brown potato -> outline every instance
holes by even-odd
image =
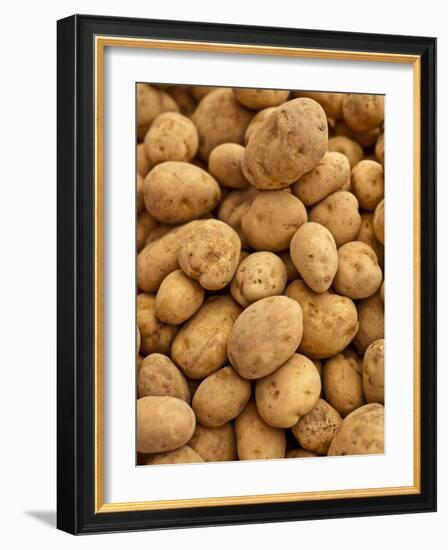
[[[363,364],[362,378],[364,393],[367,402],[370,403],[374,402],[384,404],[384,339],[380,339],[375,341],[369,345],[364,355]]]
[[[364,153],[362,147],[355,141],[347,137],[343,136],[333,136],[328,141],[328,151],[333,152],[338,152],[344,154],[347,158],[349,162],[351,168],[353,168],[356,164],[362,160]]]
[[[377,257],[380,267],[384,268],[384,246],[376,239],[373,226],[373,213],[361,213],[361,224],[360,229],[357,236],[355,240],[363,242],[369,245],[374,251]]]
[[[234,323],[228,342],[228,356],[231,363],[241,376],[250,379],[257,379],[268,375],[273,372],[289,359],[294,353],[301,341],[303,327],[301,307],[295,301],[283,296],[275,296],[262,299],[252,304],[242,312]]]
[[[250,246],[242,231],[241,224],[243,215],[247,211],[258,192],[253,188],[251,187],[246,190],[238,190],[230,192],[222,201],[219,207],[218,214],[218,219],[226,223],[236,231],[241,241],[241,246],[244,250]]]
[[[379,292],[366,299],[357,302],[357,306],[359,321],[359,329],[353,342],[359,353],[363,354],[369,345],[376,340],[384,338],[384,305]]]
[[[363,132],[374,129],[381,125],[384,119],[384,96],[378,95],[356,94],[347,94],[343,101],[342,108],[344,120],[350,128],[357,132]]]
[[[149,465],[172,464],[193,463],[197,463],[204,462],[203,460],[193,449],[186,445],[174,450],[163,453],[159,453],[151,455],[147,460],[146,464]]]
[[[160,321],[157,317],[155,311],[155,296],[150,294],[142,293],[137,295],[136,305],[137,313],[137,322],[141,335],[141,352],[144,356],[153,353],[161,353],[169,356],[172,341],[177,331],[177,327],[172,325],[166,324]]]
[[[250,401],[235,422],[235,428],[238,458],[241,460],[258,460],[267,459],[284,458],[286,450],[286,438],[284,430],[272,427],[265,423],[258,413],[257,408],[254,401]]]
[[[247,144],[242,164],[243,173],[252,185],[259,189],[280,189],[288,186],[314,167],[324,155],[327,149],[328,137],[328,129],[325,113],[320,105],[311,99],[299,98],[287,102],[276,108],[258,127]]]
[[[338,268],[338,254],[335,241],[329,230],[319,223],[309,222],[302,225],[296,232],[291,240],[290,249],[291,258],[300,275],[311,289],[315,292],[323,293],[329,289]]]
[[[234,189],[243,189],[248,187],[249,183],[244,176],[241,166],[241,162],[245,149],[242,145],[234,143],[222,143],[213,149],[210,154],[208,161],[208,167],[209,171],[217,180],[223,186]]]
[[[303,334],[298,351],[310,358],[315,359],[327,358],[344,350],[353,339],[358,330],[358,317],[355,304],[348,298],[329,293],[316,293],[309,289],[303,281],[297,280],[287,286],[286,295],[295,300],[300,304],[303,315]]]
[[[139,143],[141,144],[137,144],[137,152],[136,156],[137,172],[139,174],[144,178],[145,178],[147,174],[152,167],[149,160],[146,155],[144,148],[144,143]]]
[[[306,97],[314,100],[320,104],[324,110],[328,118],[334,119],[338,119],[342,117],[342,103],[344,98],[346,94],[342,93],[313,92],[302,91],[296,91],[292,93],[296,97]]]
[[[377,206],[384,197],[384,175],[382,165],[372,160],[361,160],[352,170],[352,189],[359,202],[360,207],[365,210],[374,211]]]
[[[136,108],[137,110],[137,135],[138,141],[142,141],[152,123],[159,114],[166,112],[178,112],[179,108],[172,98],[162,90],[148,84],[140,83],[137,86]]]
[[[187,443],[193,435],[196,423],[194,412],[186,402],[174,397],[149,396],[137,399],[137,428],[136,432],[137,446],[137,451],[143,453],[158,453],[170,451],[181,447]]]
[[[384,207],[385,209],[384,198],[377,206],[374,213],[373,218],[373,228],[375,236],[380,243],[384,245],[385,244],[384,227]]]
[[[384,453],[384,406],[375,403],[365,405],[354,411],[344,419],[340,430],[331,443],[328,454],[329,456],[344,455],[379,454]]]
[[[183,271],[179,269],[169,274],[162,282],[157,293],[155,303],[155,311],[158,318],[163,322],[175,325],[179,325],[192,317],[201,306],[203,302],[205,293],[203,288],[195,281],[186,276]]]
[[[192,95],[188,87],[184,87],[179,85],[175,85],[169,90],[169,94],[175,101],[179,108],[181,113],[186,116],[190,117],[193,113],[197,106],[197,102]]]
[[[274,111],[276,107],[269,107],[259,111],[255,114],[248,126],[245,133],[244,140],[245,145],[247,145],[251,137],[260,124]]]
[[[372,146],[376,143],[381,131],[379,127],[368,130],[361,132],[357,132],[348,126],[345,122],[341,120],[336,122],[335,129],[335,135],[337,136],[341,135],[349,138],[360,144],[364,148],[368,148]]]
[[[279,255],[285,265],[287,274],[287,283],[289,283],[296,279],[300,278],[300,277],[288,251],[285,251],[279,254]]]
[[[229,296],[219,296],[208,299],[194,316],[182,326],[173,342],[171,355],[173,360],[189,378],[202,379],[221,368],[227,361],[227,344],[232,327],[241,310],[240,306]]]
[[[171,231],[175,228],[180,227],[181,226],[175,226],[167,224],[162,224],[158,223],[154,228],[147,236],[145,243],[145,245],[147,245],[157,240],[165,235]]]
[[[172,361],[170,358],[159,353],[153,353],[144,358],[139,368],[137,378],[137,383],[138,395],[140,398],[150,396],[169,396],[178,398],[190,403],[191,399],[189,387],[186,379],[182,373]]]
[[[144,208],[144,195],[143,191],[144,185],[144,180],[142,176],[138,173],[137,172],[136,183],[136,209],[137,213],[140,213]]]
[[[297,448],[299,449],[294,449],[287,452],[285,458],[307,458],[320,456],[316,454],[316,453],[304,450],[305,449]]]
[[[157,222],[145,209],[137,215],[136,234],[136,239],[137,251],[141,251],[145,245],[148,235],[157,227]]]
[[[230,422],[215,428],[207,428],[198,423],[196,424],[196,428],[194,433],[188,444],[196,453],[200,455],[205,462],[229,461],[237,459],[235,431],[234,433],[234,425]]]
[[[378,139],[375,145],[375,151],[374,149],[376,159],[380,162],[384,169],[384,160],[385,156],[384,151],[385,151],[384,146],[384,133],[382,133],[378,138]]]
[[[384,282],[383,282],[380,289],[380,296],[384,304],[385,296],[385,287]]]
[[[316,404],[321,391],[321,381],[318,371],[313,363],[303,355],[295,354],[274,372],[264,378],[257,380],[256,387],[256,403],[258,411],[263,420],[271,426],[279,428],[289,428],[295,425],[301,416],[310,412]]]
[[[264,109],[264,108],[277,106],[283,103],[288,99],[289,91],[285,90],[254,89],[246,88],[233,88],[233,93],[236,99],[245,107],[256,110]]]
[[[192,406],[198,420],[204,427],[218,427],[232,420],[238,416],[244,408],[250,398],[251,392],[251,385],[249,381],[241,378],[235,370],[231,367],[227,366],[210,375],[202,381],[194,395]]]
[[[199,102],[200,101],[207,95],[211,92],[213,91],[220,90],[225,90],[229,88],[218,87],[212,86],[192,86],[190,91],[195,100]]]

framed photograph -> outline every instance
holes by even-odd
[[[436,42],[434,38],[74,15],[58,22],[58,528],[73,534],[421,512],[436,510]]]

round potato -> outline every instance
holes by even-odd
[[[184,446],[174,450],[163,453],[158,453],[150,456],[147,460],[146,464],[149,465],[172,464],[193,463],[197,463],[204,462],[202,458],[192,449],[189,446],[185,445]]]
[[[305,449],[297,448],[299,449],[294,449],[287,452],[285,458],[307,458],[320,456],[316,454],[316,453],[304,450]]]
[[[196,422],[194,412],[186,402],[174,397],[147,396],[137,400],[137,451],[143,453],[158,453],[170,451],[181,447],[187,443],[194,433]]]
[[[350,181],[350,165],[347,157],[343,154],[338,152],[331,151],[326,153],[318,163],[291,186],[292,192],[307,206],[312,206],[320,201],[331,193],[339,189],[345,184]]]
[[[169,357],[158,353],[153,353],[144,358],[138,370],[137,381],[138,397],[157,396],[169,396],[178,398],[190,403],[191,399],[189,387],[186,378]]]
[[[360,229],[357,235],[355,240],[363,242],[370,246],[374,251],[377,257],[379,265],[383,268],[384,264],[384,246],[376,239],[373,226],[373,214],[365,212],[361,214],[361,224]]]
[[[147,174],[152,167],[148,158],[147,158],[143,143],[139,143],[141,144],[137,144],[136,165],[137,163],[137,173],[141,175],[142,178],[145,178]]]
[[[190,232],[188,240],[184,240],[179,248],[178,259],[180,267],[188,276],[198,280],[202,287],[209,290],[218,290],[228,285],[232,279],[238,266],[241,249],[241,243],[237,233],[228,225],[218,220],[209,219],[203,222]]]
[[[384,338],[373,342],[367,349],[364,355],[363,364],[362,379],[365,398],[368,403],[379,403],[384,404]]]
[[[233,88],[233,93],[236,99],[245,107],[256,110],[264,109],[264,108],[277,106],[283,103],[288,99],[289,91],[285,90],[254,89],[246,88]]]
[[[256,250],[278,252],[288,249],[292,238],[298,228],[302,226],[307,220],[307,212],[302,202],[291,193],[280,190],[276,191],[259,191],[241,218],[241,229],[250,246]]]
[[[234,323],[228,342],[228,356],[231,363],[241,376],[248,379],[257,379],[269,375],[289,359],[295,352],[301,341],[303,326],[301,309],[297,302],[285,296],[275,296],[262,299],[252,304],[242,312]]]
[[[344,120],[348,126],[357,132],[363,132],[374,129],[381,125],[384,119],[384,96],[378,95],[354,94],[347,94],[344,98],[342,105],[342,109]]]
[[[148,355],[152,353],[161,353],[169,356],[171,344],[177,331],[177,327],[172,325],[166,324],[160,321],[157,317],[155,311],[155,296],[150,294],[142,293],[137,295],[136,305],[137,313],[137,323],[141,336],[141,345],[140,350],[143,355]]]
[[[367,148],[371,147],[376,144],[376,143],[381,131],[379,127],[361,132],[356,132],[351,128],[343,121],[337,121],[335,128],[335,135],[337,136],[341,135],[349,138],[360,144],[363,148]]]
[[[376,340],[384,338],[384,305],[379,292],[373,296],[357,302],[357,306],[359,321],[359,329],[353,342],[359,353],[363,354],[370,344]]]
[[[223,143],[214,148],[211,152],[208,161],[208,167],[209,171],[217,180],[223,186],[233,189],[243,189],[248,187],[249,183],[244,176],[241,166],[241,162],[245,149],[242,145],[234,143]]]
[[[299,443],[304,449],[315,453],[319,455],[327,455],[330,444],[333,439],[338,432],[342,423],[342,419],[338,411],[323,399],[318,399],[313,409],[299,419],[297,423],[292,428],[292,433]]]
[[[359,202],[360,207],[365,210],[374,211],[384,197],[384,175],[382,166],[378,162],[371,160],[361,160],[352,170],[352,189]]]
[[[172,346],[172,359],[179,366],[186,376],[193,379],[203,379],[219,369],[227,362],[227,344],[232,327],[241,310],[240,306],[229,296],[221,296],[208,299],[198,311],[178,332]]]
[[[231,294],[238,303],[244,307],[256,301],[269,296],[281,295],[286,287],[287,279],[287,272],[284,262],[277,256],[270,252],[257,252],[247,256],[239,265],[230,287]]]
[[[188,444],[196,453],[200,455],[205,462],[229,461],[237,459],[236,442],[235,433],[233,423],[229,422],[216,428],[207,428],[198,423],[196,424],[196,428],[194,433]]]
[[[355,196],[351,193],[347,191],[336,191],[321,201],[320,203],[313,207],[309,213],[309,221],[321,224],[329,230],[333,236],[337,247],[339,247],[351,241],[355,240],[361,226],[361,217],[359,213],[359,205]]]
[[[244,142],[246,146],[254,132],[263,121],[274,111],[276,107],[268,107],[257,112],[249,124],[246,130],[244,138]]]
[[[300,304],[303,315],[303,334],[298,351],[312,359],[328,358],[344,350],[353,339],[358,330],[358,317],[355,304],[348,298],[327,292],[323,293],[314,293],[301,279],[293,282],[286,288],[286,295],[295,300]]]
[[[185,116],[178,113],[168,112],[160,115],[154,120],[144,139],[144,145],[146,154],[150,162],[154,165],[168,161],[182,161],[189,162],[194,158],[197,152],[199,139],[196,128],[191,120]]]
[[[226,223],[236,231],[241,241],[241,246],[244,250],[250,246],[242,231],[241,225],[243,214],[247,211],[258,192],[252,187],[245,190],[240,191],[238,190],[230,192],[222,201],[219,207],[218,214],[218,219]]]
[[[376,237],[379,242],[384,245],[385,241],[384,232],[384,198],[377,206],[374,213],[373,218],[373,229]]]
[[[338,250],[338,268],[333,282],[333,286],[337,293],[350,298],[354,300],[366,298],[376,293],[380,288],[382,281],[382,272],[377,260],[374,250],[368,245],[359,241],[352,241],[341,246]]]
[[[362,147],[355,141],[345,136],[333,136],[328,141],[328,151],[333,152],[338,152],[345,155],[349,162],[351,168],[353,168],[356,164],[362,160],[364,153]]]
[[[251,184],[258,189],[280,189],[288,186],[314,167],[324,155],[327,149],[328,139],[328,128],[325,113],[319,103],[307,98],[299,98],[287,102],[276,108],[256,129],[247,145],[242,163],[243,172]]]
[[[177,224],[193,220],[206,215],[219,203],[221,196],[220,188],[217,182],[209,173],[194,165],[184,162],[168,161],[159,164],[149,172],[144,183],[144,197],[146,209],[155,218],[162,223]]]
[[[155,311],[158,318],[163,322],[174,325],[178,325],[184,322],[193,316],[203,303],[205,292],[198,282],[186,276],[182,270],[176,270],[168,275],[162,282],[157,293],[155,303]]]
[[[241,378],[235,370],[231,367],[227,366],[210,375],[202,381],[194,395],[192,406],[198,420],[203,426],[210,427],[218,427],[232,420],[238,416],[244,408],[250,398],[251,392],[251,385],[249,381]]]
[[[374,149],[376,159],[380,162],[384,169],[384,156],[385,158],[384,151],[384,133],[382,133],[378,138],[378,139],[375,145],[375,151]]]
[[[290,252],[291,258],[299,273],[310,288],[315,292],[322,293],[329,289],[338,268],[338,254],[335,241],[329,230],[319,223],[309,222],[304,224],[297,230],[292,239],[290,245]]]
[[[324,393],[327,401],[343,417],[347,416],[352,411],[362,406],[365,402],[363,391],[361,373],[356,370],[357,365],[357,361],[341,353],[339,353],[326,361],[323,370],[323,381]]]
[[[286,450],[286,438],[284,430],[273,427],[264,422],[258,412],[254,401],[250,401],[235,422],[235,428],[238,458],[241,460],[258,460],[267,459],[284,458]]]
[[[295,354],[273,373],[257,381],[256,386],[256,403],[258,411],[263,420],[271,426],[279,428],[289,428],[295,425],[301,416],[310,412],[317,403],[321,390],[321,381],[318,371],[312,361],[302,355]]]
[[[157,222],[145,209],[137,215],[136,233],[136,237],[137,251],[141,251],[145,245],[147,239],[149,235],[157,226]]]
[[[293,92],[294,97],[306,97],[314,100],[320,104],[324,110],[328,118],[336,120],[342,117],[342,103],[344,98],[346,94],[342,93],[311,92],[297,91]]]
[[[173,99],[165,92],[153,86],[139,82],[137,85],[136,103],[137,119],[137,139],[142,142],[150,126],[158,115],[165,112],[178,112],[179,108]]]
[[[384,406],[375,403],[365,405],[354,411],[345,418],[338,433],[333,439],[328,452],[328,456],[345,455],[378,454],[384,453]]]

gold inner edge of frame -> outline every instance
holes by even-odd
[[[420,273],[421,262],[420,237],[420,104],[420,57],[415,55],[308,49],[283,47],[168,40],[142,39],[96,36],[95,41],[95,269],[95,422],[94,430],[95,438],[95,492],[94,501],[95,513],[103,513],[184,508],[300,501],[306,501],[419,494],[421,478],[420,413]],[[104,50],[106,46],[144,48],[153,48],[174,50],[284,56],[341,60],[401,63],[413,63],[414,161],[414,264],[413,268],[414,322],[414,390],[413,394],[414,408],[414,482],[412,486],[372,488],[348,490],[335,490],[308,492],[218,497],[174,500],[109,503],[104,503],[104,421],[103,294],[104,290],[103,281],[104,238],[103,225],[104,153],[103,149],[104,107]]]

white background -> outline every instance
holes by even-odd
[[[405,546],[410,549],[420,548],[445,537],[448,516],[447,473],[440,458],[439,483],[439,512],[435,514],[383,517],[174,531],[74,538],[54,530],[55,490],[55,272],[56,228],[55,213],[56,88],[56,31],[55,20],[75,12],[249,24],[439,36],[439,151],[445,153],[448,141],[443,122],[448,120],[446,103],[441,99],[448,97],[448,40],[442,2],[426,0],[423,11],[420,2],[395,3],[379,0],[373,4],[359,1],[307,3],[227,0],[222,3],[165,0],[161,3],[111,0],[89,2],[15,2],[2,11],[1,55],[2,78],[0,109],[1,160],[0,229],[1,240],[0,333],[1,396],[0,401],[1,434],[0,489],[0,543],[9,549],[30,545],[51,548],[120,548],[124,545],[152,545],[156,547],[215,548],[242,547],[256,542],[260,548],[271,548],[282,540],[288,545],[342,549]],[[441,348],[448,326],[439,313],[439,330],[441,366],[439,372],[439,457],[446,457],[448,446],[445,436],[448,408],[443,391],[448,381]],[[444,211],[439,212],[439,281],[445,281],[448,276],[443,237],[448,231],[448,220]],[[439,205],[446,205],[448,173],[444,155],[440,154],[439,184]],[[448,306],[446,287],[441,285],[439,291],[439,312]]]

